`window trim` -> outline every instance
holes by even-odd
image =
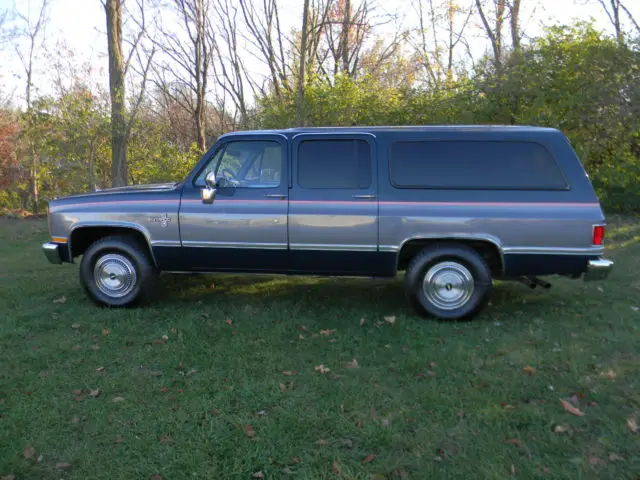
[[[497,140],[493,139],[455,139],[433,138],[423,139],[417,138],[395,140],[389,143],[387,158],[388,175],[389,181],[393,188],[400,190],[477,190],[504,191],[571,191],[571,186],[564,168],[558,162],[556,158],[544,144],[534,140],[512,139]],[[432,143],[430,142],[449,143],[527,143],[537,145],[545,150],[553,162],[559,173],[564,183],[564,186],[555,187],[549,186],[544,187],[540,186],[473,186],[451,185],[442,186],[434,185],[400,185],[394,182],[392,163],[392,152],[393,146],[399,143]]]
[[[295,146],[295,177],[293,180],[298,188],[304,191],[326,191],[347,190],[360,191],[369,190],[374,186],[375,178],[375,170],[377,163],[374,156],[375,151],[374,144],[368,139],[353,134],[339,135],[329,133],[327,134],[317,134],[319,138],[306,138],[296,139]],[[304,187],[300,182],[300,147],[305,142],[335,142],[337,141],[346,141],[355,142],[360,141],[364,142],[368,149],[369,153],[369,182],[366,186],[348,187],[337,187],[329,186],[313,188]],[[298,137],[299,135],[294,136],[294,138]],[[308,134],[300,134],[305,136]]]
[[[193,174],[192,186],[199,189],[204,188],[207,184],[203,185],[196,183],[202,173],[218,154],[222,154],[216,164],[214,170],[217,177],[217,172],[220,166],[220,163],[229,144],[234,143],[263,142],[268,142],[273,143],[280,147],[281,151],[281,177],[278,186],[250,187],[237,186],[232,188],[246,190],[274,188],[281,188],[283,184],[283,179],[282,175],[286,170],[287,148],[286,141],[284,142],[279,139],[263,138],[235,138],[231,136],[220,143],[217,148],[214,148],[212,153],[204,160],[202,166]]]

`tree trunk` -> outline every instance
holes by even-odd
[[[345,0],[345,8],[343,20],[342,31],[341,46],[342,66],[342,70],[345,75],[349,75],[349,34],[351,27],[351,20],[350,16],[351,12],[351,7],[350,0]]]
[[[109,65],[109,78],[111,106],[112,164],[111,168],[112,186],[116,187],[127,185],[126,133],[124,68],[122,40],[122,0],[105,0],[105,6],[107,25]]]
[[[304,0],[303,16],[302,35],[301,42],[300,65],[299,69],[298,90],[297,121],[298,126],[303,126],[303,112],[304,93],[305,71],[306,58],[308,34],[307,27],[309,8],[309,0]]]

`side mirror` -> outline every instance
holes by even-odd
[[[205,182],[207,186],[201,190],[201,196],[202,202],[206,204],[211,204],[214,200],[217,192],[216,183],[216,179],[214,171],[210,171],[205,178]]]

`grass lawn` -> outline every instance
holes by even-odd
[[[258,478],[335,479],[499,479],[503,478],[640,479],[640,432],[632,432],[640,419],[640,220],[611,218],[608,236],[608,256],[617,261],[609,280],[595,283],[558,279],[551,290],[531,290],[519,283],[496,284],[491,306],[473,322],[445,323],[416,318],[404,300],[401,277],[392,281],[244,276],[164,275],[156,302],[144,309],[102,310],[89,302],[78,283],[78,265],[49,265],[39,247],[48,238],[44,220],[0,220],[0,477],[12,475],[19,479],[176,479],[180,478],[245,479]],[[566,412],[561,399],[578,408],[583,417]]]

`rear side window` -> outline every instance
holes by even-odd
[[[364,189],[370,187],[372,179],[371,154],[369,145],[366,141],[358,139],[341,139],[339,140],[305,140],[300,142],[298,150],[298,184],[305,189]]]
[[[390,171],[392,184],[399,188],[503,189],[567,189],[567,184],[565,178],[548,150],[538,143],[521,141],[408,141],[393,143],[390,153]]]

